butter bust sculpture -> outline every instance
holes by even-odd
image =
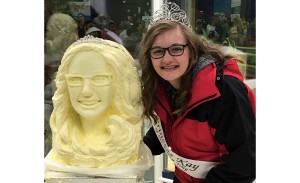
[[[143,108],[141,102],[141,88],[138,73],[132,57],[122,45],[108,40],[86,36],[72,44],[66,51],[63,57],[55,79],[57,89],[53,97],[54,109],[50,119],[50,125],[52,132],[52,148],[46,159],[70,166],[93,168],[102,168],[134,164],[138,161],[141,148],[144,148],[142,140],[142,127],[143,121],[142,116]]]

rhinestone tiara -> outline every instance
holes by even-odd
[[[72,49],[72,48],[77,46],[78,45],[84,44],[87,43],[92,43],[98,45],[96,44],[101,45],[105,45],[113,47],[117,49],[119,49],[126,53],[126,54],[128,53],[129,54],[125,47],[122,47],[124,46],[120,44],[113,41],[100,38],[96,37],[93,37],[92,35],[88,35],[84,37],[79,39],[71,45],[68,49]]]
[[[72,46],[79,45],[84,43],[88,43],[101,44],[107,45],[118,48],[121,46],[119,44],[109,40],[101,39],[103,38],[93,37],[92,35],[88,35],[84,37],[79,39],[71,45],[74,45]]]
[[[167,2],[162,5],[159,10],[155,11],[155,12],[151,19],[148,27],[148,31],[157,21],[162,20],[166,20],[175,21],[180,23],[190,28],[192,28],[192,26],[191,26],[188,18],[185,11],[181,10],[179,6],[175,3],[171,2]]]

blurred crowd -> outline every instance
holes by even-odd
[[[243,47],[255,47],[256,33],[256,20],[255,18],[251,20],[250,19],[246,20],[239,17],[238,16],[234,17],[227,17],[220,13],[216,13],[210,18],[209,22],[207,22],[201,18],[196,20],[195,27],[195,31],[200,35],[205,37],[209,40],[215,43],[221,44],[221,45],[234,47],[238,46]]]

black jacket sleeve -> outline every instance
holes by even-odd
[[[213,108],[209,115],[209,124],[216,129],[215,137],[217,142],[220,144],[224,144],[229,153],[222,156],[221,158],[224,163],[213,168],[209,171],[206,177],[205,183],[252,183],[255,179],[255,169],[256,165],[255,152],[256,151],[255,146],[256,141],[255,126],[256,121],[255,114],[248,97],[248,91],[244,83],[231,76],[225,76],[220,92],[221,92],[221,97],[214,101]]]
[[[153,128],[154,127],[151,127],[143,138],[144,143],[148,146],[151,151],[153,155],[158,155],[163,153],[164,151],[164,150]]]

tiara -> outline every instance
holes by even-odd
[[[113,41],[100,38],[96,37],[94,37],[91,35],[87,35],[79,39],[71,45],[69,46],[65,52],[65,54],[71,50],[77,48],[77,46],[88,44],[101,45],[105,45],[119,50],[123,52],[127,55],[132,58],[130,54],[124,46],[120,44]]]
[[[110,40],[102,39],[103,38],[94,37],[91,35],[87,35],[79,39],[71,45],[68,49],[72,49],[73,47],[87,43],[90,43],[98,45],[106,45],[114,48],[119,49],[127,54],[127,52],[128,52],[124,46],[120,44]]]
[[[118,48],[121,46],[119,44],[109,40],[105,40],[101,38],[95,37],[92,36],[92,35],[88,35],[84,37],[79,39],[75,42],[74,41],[73,46],[78,45],[85,43],[88,43],[101,44],[107,45]]]
[[[175,21],[190,28],[192,28],[192,26],[191,26],[188,18],[185,11],[181,10],[179,6],[175,3],[171,2],[167,2],[162,5],[159,10],[155,11],[155,12],[151,19],[149,24],[148,29],[149,30],[151,26],[153,26],[157,21],[162,20],[166,20]]]

